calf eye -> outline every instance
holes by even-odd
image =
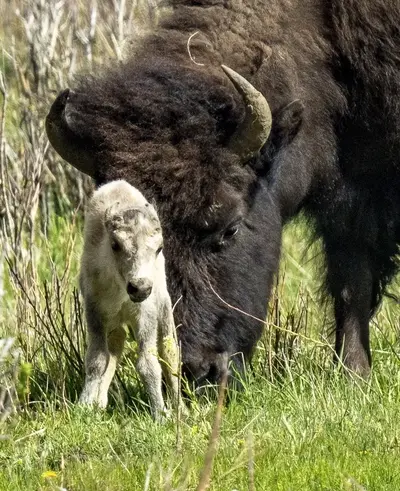
[[[160,255],[159,254],[163,249],[163,247],[162,246],[158,248],[156,252],[156,255]]]
[[[120,250],[121,249],[120,245],[117,241],[113,240],[111,243],[111,246],[112,250],[116,252]]]

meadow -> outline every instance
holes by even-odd
[[[400,329],[398,301],[387,297],[371,324],[374,367],[369,381],[347,377],[343,368],[332,364],[332,325],[331,305],[320,301],[322,254],[318,243],[310,246],[310,230],[302,217],[285,228],[281,268],[270,304],[264,332],[240,392],[229,391],[229,403],[222,408],[219,436],[211,438],[217,406],[216,389],[212,387],[203,397],[188,396],[191,408],[187,419],[176,415],[163,425],[152,422],[146,398],[135,371],[135,342],[131,337],[111,392],[111,403],[107,411],[85,409],[75,405],[83,382],[83,358],[85,350],[85,327],[77,278],[82,241],[83,210],[93,183],[60,159],[50,147],[44,129],[44,118],[58,90],[73,84],[74,78],[112,60],[121,59],[134,48],[128,39],[151,28],[163,12],[154,0],[1,0],[0,9],[0,491],[29,490],[168,490],[258,491],[269,490],[400,490]],[[212,472],[208,474],[205,460],[214,457]],[[210,436],[215,449],[210,451]],[[391,292],[399,291],[395,283]]]

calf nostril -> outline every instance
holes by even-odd
[[[150,295],[152,290],[152,286],[148,286],[150,287],[145,287],[143,290],[143,294],[148,295]]]
[[[144,300],[151,294],[152,290],[152,286],[151,282],[145,279],[138,278],[133,284],[131,281],[127,283],[127,292],[131,300],[135,302],[140,302]]]
[[[138,293],[139,289],[138,287],[134,285],[130,282],[129,282],[127,286],[127,291],[128,295],[134,295]]]

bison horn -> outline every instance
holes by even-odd
[[[260,150],[267,140],[271,130],[272,120],[271,110],[267,101],[264,96],[251,85],[246,79],[230,68],[224,65],[221,65],[224,71],[242,97],[246,105],[246,113],[243,121],[231,138],[229,144],[229,148],[240,157],[241,162],[245,163]]]
[[[94,166],[93,154],[90,143],[71,129],[71,111],[68,105],[69,98],[75,94],[69,88],[60,93],[52,105],[46,119],[46,131],[50,142],[60,156],[80,171],[94,178],[95,164]]]

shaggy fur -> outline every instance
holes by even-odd
[[[263,325],[231,309],[216,297],[215,291],[228,303],[263,319],[273,276],[277,272],[282,224],[303,209],[314,223],[317,234],[323,237],[327,258],[327,289],[335,301],[337,353],[342,355],[346,365],[362,374],[368,373],[371,362],[368,337],[370,317],[394,273],[400,237],[399,155],[400,33],[398,25],[400,2],[381,0],[349,1],[295,0],[183,0],[174,2],[174,11],[154,33],[141,40],[126,63],[99,76],[84,79],[69,97],[61,96],[50,111],[47,124],[58,128],[63,114],[68,127],[63,129],[64,145],[74,154],[91,155],[95,166],[90,172],[99,184],[118,178],[126,179],[156,201],[167,239],[165,250],[168,282],[173,301],[182,296],[176,314],[185,370],[198,381],[219,378],[221,353],[227,352],[240,368],[242,358],[249,359]],[[259,156],[243,164],[227,148],[227,142],[244,116],[244,103],[220,69],[221,62],[241,73],[268,99],[273,115],[273,129]],[[188,37],[198,31],[190,44],[192,61],[187,52]],[[70,157],[70,161],[79,168],[79,162]]]
[[[107,406],[107,393],[124,346],[125,337],[124,324],[130,326],[135,332],[138,348],[137,368],[149,397],[153,416],[157,419],[165,415],[166,411],[162,393],[162,369],[158,356],[160,355],[173,402],[177,404],[180,400],[177,375],[179,370],[178,350],[170,297],[167,290],[162,249],[162,237],[160,224],[156,212],[139,191],[123,180],[108,183],[97,190],[89,202],[85,223],[85,240],[81,263],[80,284],[85,303],[89,342],[86,358],[86,378],[80,401],[87,404],[97,403],[101,407]]]

